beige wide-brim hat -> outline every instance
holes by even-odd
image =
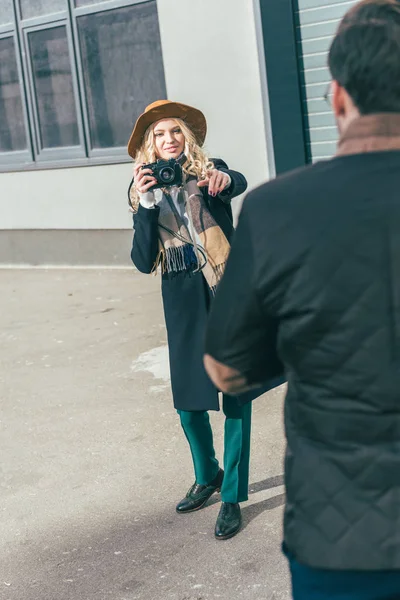
[[[131,157],[135,158],[138,150],[141,147],[144,135],[150,125],[163,119],[174,118],[179,118],[183,120],[191,130],[195,136],[199,147],[203,145],[206,137],[207,129],[207,123],[204,114],[199,110],[184,104],[165,100],[159,100],[147,106],[144,113],[137,120],[128,144],[128,152]]]

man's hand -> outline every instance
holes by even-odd
[[[249,386],[246,379],[239,371],[219,362],[209,355],[204,355],[204,366],[210,378],[214,384],[219,390],[228,395],[237,395],[259,386]]]
[[[230,185],[231,179],[227,174],[223,172],[216,169],[212,169],[212,170],[208,172],[207,177],[203,180],[198,181],[198,187],[208,187],[209,194],[214,197],[222,192]]]

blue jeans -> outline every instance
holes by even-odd
[[[400,600],[400,571],[337,571],[317,569],[301,564],[284,547],[284,553],[288,559],[291,573],[293,600]]]

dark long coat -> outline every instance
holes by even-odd
[[[175,409],[188,411],[209,410],[219,410],[218,392],[207,375],[203,366],[204,343],[206,326],[211,299],[211,295],[203,274],[201,272],[189,275],[181,273],[172,278],[164,274],[162,278],[162,295],[168,338],[172,390]],[[147,209],[139,205],[138,211],[134,216],[134,236],[131,257],[134,264],[141,273],[151,273],[159,251],[159,237],[158,226],[159,208]],[[230,200],[246,191],[247,185],[246,179],[242,174],[229,169],[225,162],[214,158],[215,168],[229,174],[232,181],[231,186],[220,195],[214,198],[208,194],[208,188],[202,188],[202,192],[212,215],[230,241],[234,230]],[[239,398],[240,403],[253,399],[260,394],[252,392]]]

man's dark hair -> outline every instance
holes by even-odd
[[[331,46],[329,56],[329,66],[332,76],[348,93],[357,107],[361,114],[369,114],[387,112],[400,112],[400,0],[364,0],[352,8],[346,15],[341,23]]]

